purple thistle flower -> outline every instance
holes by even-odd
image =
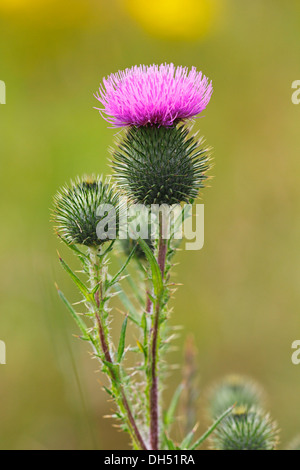
[[[202,112],[209,103],[213,90],[212,83],[200,72],[194,67],[189,71],[187,67],[176,67],[172,64],[161,64],[163,65],[135,66],[107,77],[100,86],[99,92],[95,96],[105,108],[96,108],[104,118],[115,127],[156,125],[168,127],[176,123],[196,116]]]

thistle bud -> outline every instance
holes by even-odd
[[[232,413],[228,416],[220,423],[215,432],[212,439],[213,447],[216,450],[275,450],[278,442],[278,430],[276,424],[271,420],[269,416],[258,409],[252,407],[249,411],[245,406],[235,407]]]
[[[127,130],[124,140],[119,141],[117,150],[113,152],[113,168],[116,175],[116,179],[125,192],[127,197],[135,203],[140,203],[145,205],[162,204],[172,205],[184,202],[189,203],[198,196],[199,189],[204,187],[204,183],[207,178],[206,172],[210,167],[209,149],[203,146],[201,141],[189,135],[189,128],[182,126],[164,127],[146,126],[144,127],[132,127]]]
[[[118,228],[119,212],[120,208],[119,203],[119,198],[108,180],[103,181],[102,177],[96,176],[86,177],[76,179],[76,181],[61,189],[54,198],[53,218],[56,224],[55,228],[58,235],[64,239],[69,244],[81,244],[89,247],[94,246],[98,246],[109,240],[116,238]],[[105,223],[107,230],[100,235],[98,228],[100,222]]]
[[[248,409],[254,406],[260,406],[262,401],[263,393],[259,385],[252,380],[239,375],[231,375],[227,377],[220,383],[213,387],[210,393],[209,402],[211,418],[216,418],[223,414],[227,409],[235,404],[238,406],[244,406]]]

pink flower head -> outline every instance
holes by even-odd
[[[212,83],[200,72],[194,67],[189,71],[187,67],[176,67],[172,64],[161,64],[163,65],[135,66],[107,77],[100,86],[99,92],[95,96],[104,107],[98,109],[101,115],[105,114],[104,118],[115,127],[156,125],[161,126],[171,126],[176,122],[195,117],[203,111],[209,103],[213,90]]]

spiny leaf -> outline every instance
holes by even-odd
[[[101,259],[102,259],[110,252],[112,251],[113,247],[114,244],[116,240],[114,238],[106,249],[103,253],[102,253],[97,256]]]
[[[109,282],[109,286],[113,286],[118,281],[120,277],[127,267],[135,252],[136,248],[137,245],[135,245],[131,252],[126,261],[122,267],[119,271]]]
[[[134,323],[138,326],[140,326],[139,314],[138,313],[136,309],[126,294],[121,288],[119,284],[115,284],[113,288],[114,288],[121,300],[123,304],[128,311],[129,312],[128,317]]]
[[[93,296],[96,294],[99,289],[100,285],[100,283],[97,283],[93,289],[92,290],[90,294]]]
[[[236,405],[232,406],[224,412],[202,436],[187,450],[194,450],[202,444],[212,433],[223,420],[225,418],[231,413],[235,406]]]
[[[187,450],[191,444],[195,434],[196,429],[194,428],[193,430],[189,432],[182,442],[180,446],[180,449],[183,450]]]
[[[57,290],[59,296],[66,306],[70,312],[76,323],[79,328],[84,336],[86,338],[90,339],[90,335],[87,332],[87,328],[84,322],[81,318],[76,312],[70,303],[66,298],[63,293],[59,290],[58,286],[56,286]]]
[[[119,377],[119,367],[117,364],[113,364],[112,362],[107,361],[104,359],[102,359],[104,365],[109,369],[111,373],[111,377],[114,382],[118,383],[120,382]]]
[[[104,391],[106,391],[106,393],[113,397],[114,399],[115,397],[115,396],[113,392],[105,386],[103,386]]]
[[[141,327],[143,330],[145,334],[147,331],[147,321],[145,311],[143,315],[142,316],[141,323]]]
[[[76,275],[67,264],[60,256],[59,259],[59,260],[65,270],[70,276],[80,291],[84,296],[86,299],[90,301],[91,300],[91,296],[88,289]]]
[[[168,411],[166,412],[164,420],[166,427],[170,426],[174,420],[175,416],[175,414],[179,401],[182,392],[184,388],[183,384],[180,384],[175,391],[175,392],[171,401]]]
[[[117,362],[120,363],[122,359],[124,352],[125,346],[126,328],[127,330],[128,317],[126,316],[122,325],[120,339],[118,349],[117,358]]]
[[[63,237],[57,232],[57,235],[62,242],[68,246],[71,250],[75,252],[82,261],[87,260],[89,259],[88,255],[87,255],[78,248],[74,243],[70,243]]]
[[[145,351],[147,351],[148,337],[148,332],[147,319],[145,311],[142,317],[141,323],[141,327],[143,330],[144,335],[143,348]],[[146,352],[145,356],[146,360],[148,355],[147,352]]]
[[[140,351],[142,352],[145,357],[146,359],[147,357],[147,352],[146,350],[140,342],[140,341],[137,340],[137,344]]]
[[[160,297],[163,291],[163,282],[161,272],[158,264],[152,251],[147,244],[143,239],[139,238],[139,243],[141,246],[147,258],[151,268],[152,276],[152,280],[155,294],[157,298],[161,298]]]
[[[166,433],[164,433],[164,440],[168,450],[176,450],[176,446],[172,440],[168,437]]]
[[[129,275],[130,276],[126,276],[126,280],[132,289],[137,300],[142,307],[145,307],[145,299],[142,297],[141,292],[141,288],[135,280]]]

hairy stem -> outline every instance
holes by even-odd
[[[153,450],[159,450],[159,409],[158,376],[158,369],[157,365],[158,359],[159,329],[160,323],[161,303],[161,299],[156,299],[153,327],[152,327],[151,350],[151,377],[150,400],[150,443]],[[159,240],[157,261],[159,266],[163,281],[164,281],[165,269],[167,250],[167,241],[164,237],[163,228],[163,221],[162,214],[160,214],[159,225]]]
[[[90,252],[91,264],[90,277],[91,279],[92,287],[95,287],[98,283],[99,287],[95,294],[95,299],[97,310],[95,314],[101,348],[107,363],[114,364],[110,350],[109,341],[107,335],[107,329],[105,326],[103,299],[103,273],[99,264],[100,260],[94,250]],[[110,374],[121,400],[123,410],[125,411],[127,418],[128,425],[132,439],[141,450],[148,450],[141,435],[131,410],[131,408],[125,392],[120,381],[119,375],[114,368],[110,369]]]
[[[128,422],[135,439],[139,446],[143,450],[148,450],[139,431],[131,410],[130,406],[123,387],[119,384],[118,387],[120,393],[124,408],[126,412],[128,418]],[[105,358],[105,360],[111,364],[113,364],[107,340],[106,339],[104,331],[99,314],[97,314],[96,317],[97,320],[101,345]],[[111,371],[111,375],[115,382],[119,383],[119,379],[119,378],[114,371]]]

